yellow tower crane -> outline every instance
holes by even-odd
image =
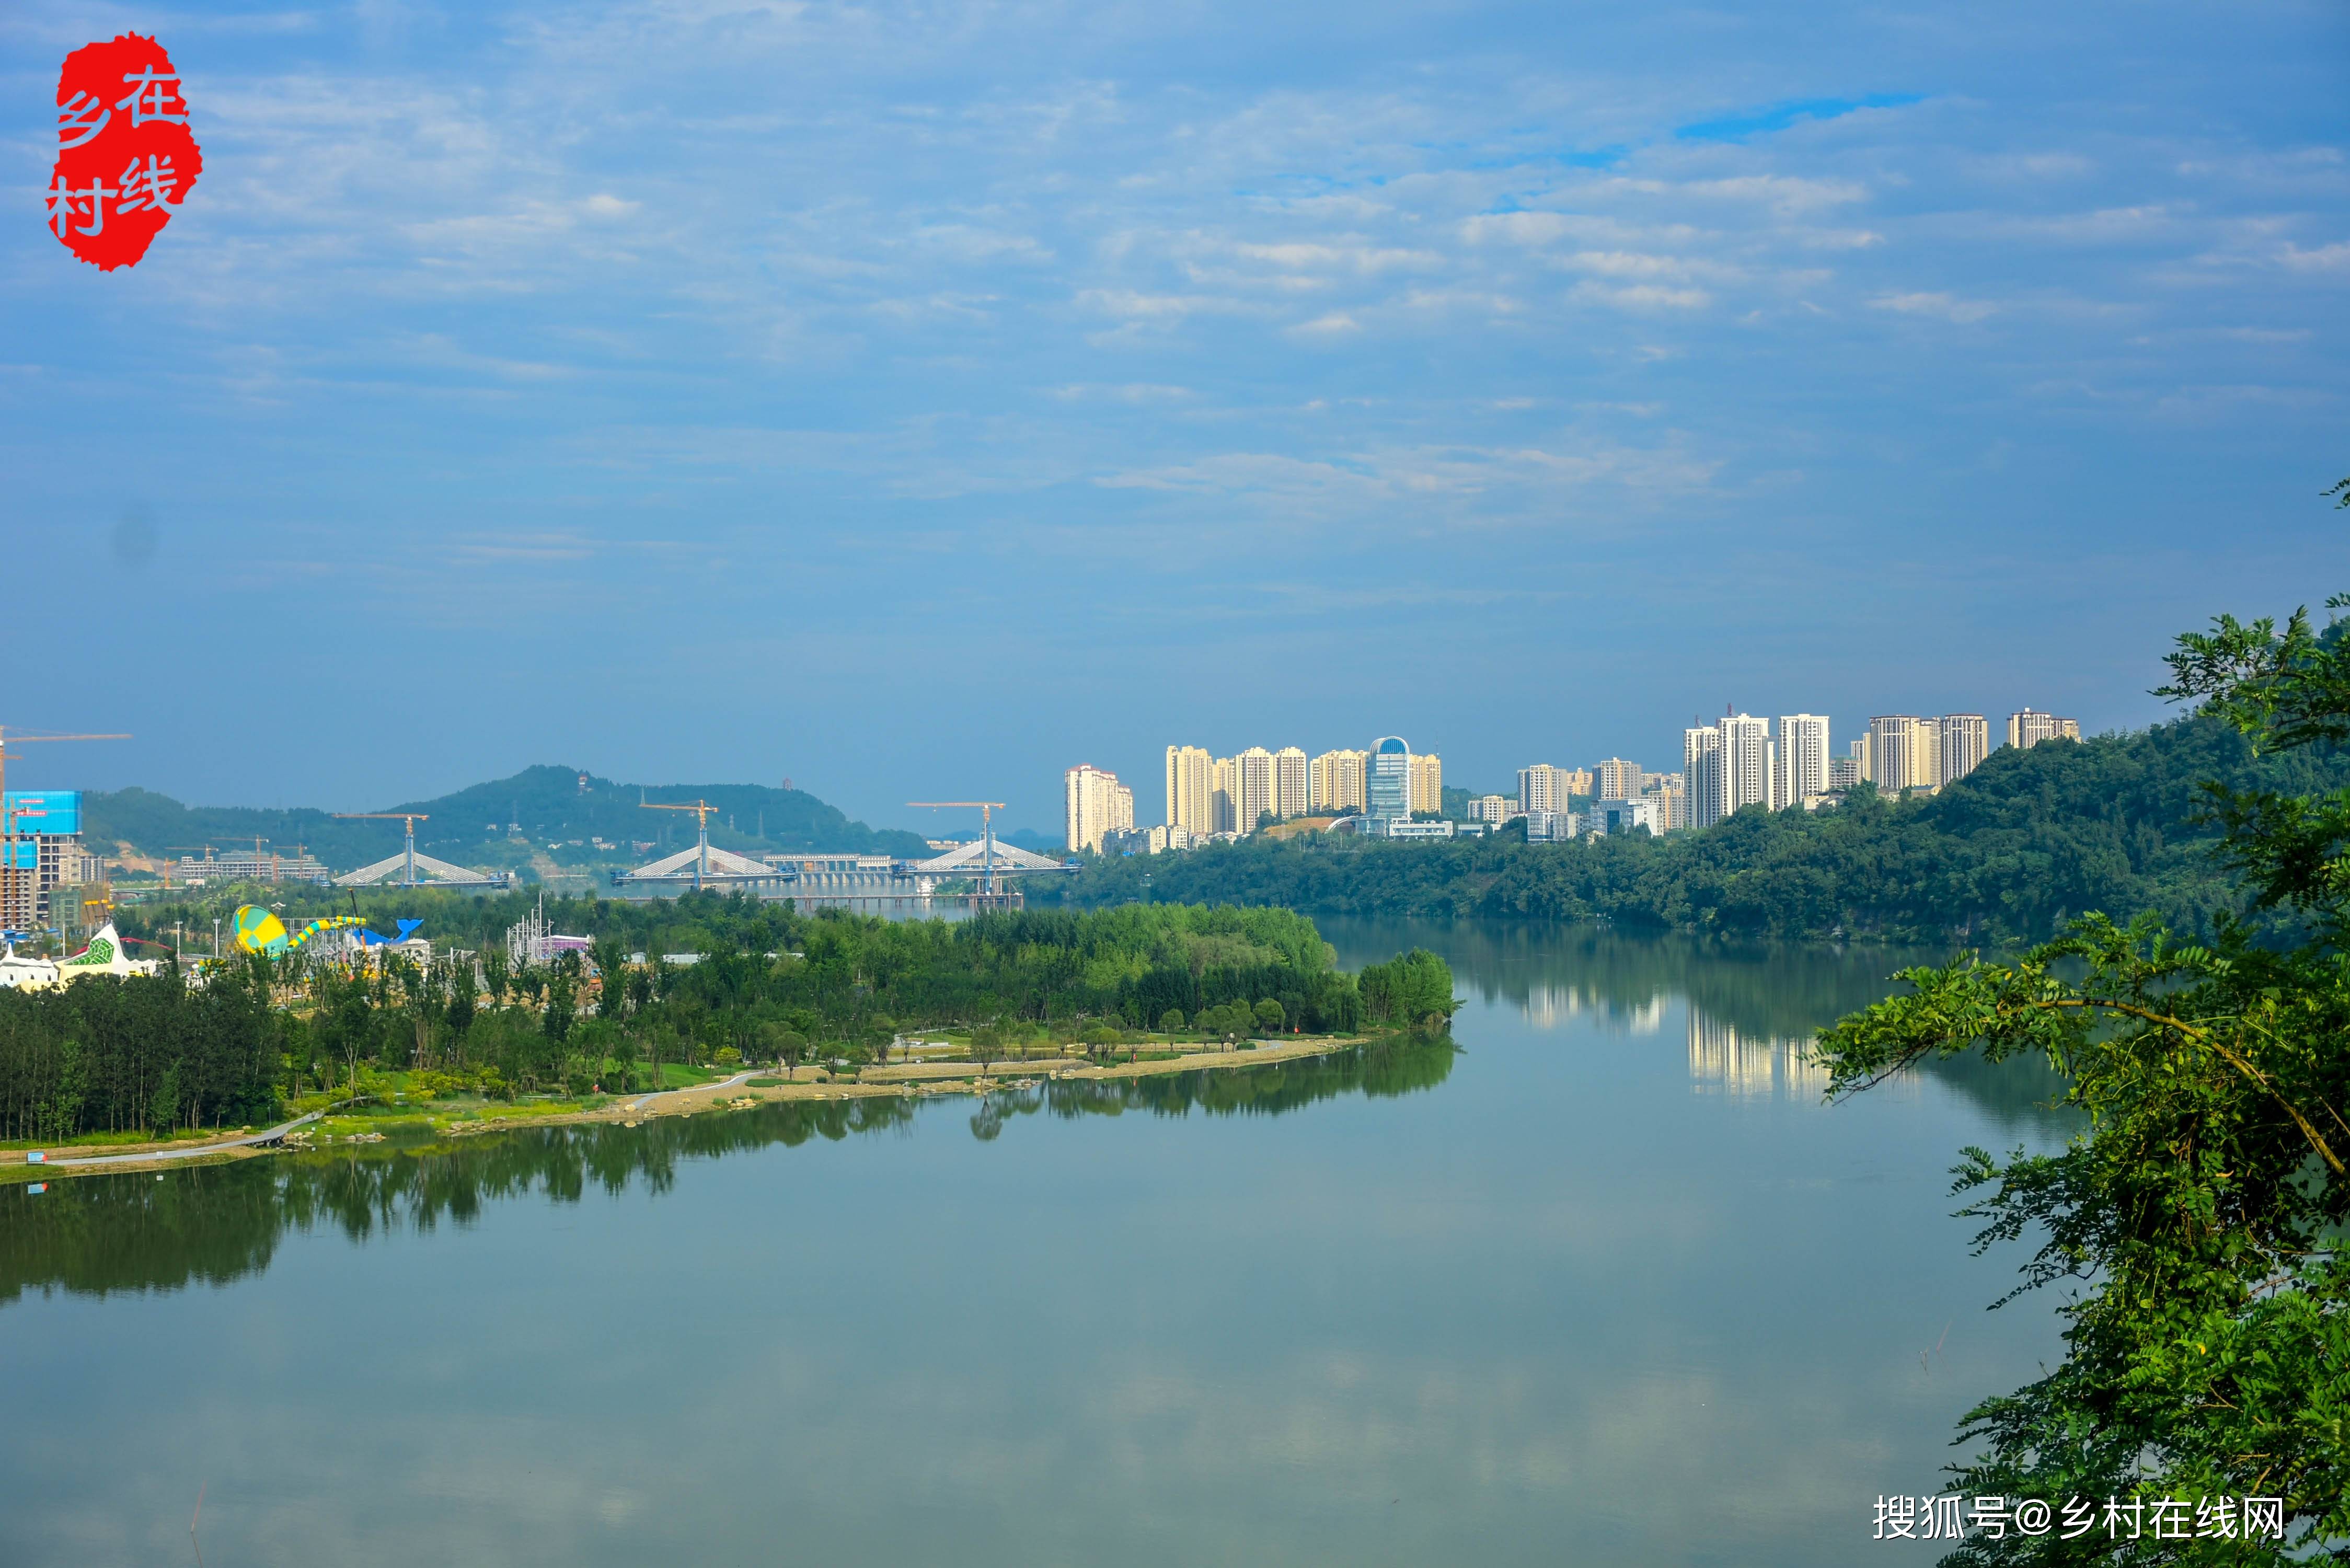
[[[14,815],[6,805],[5,766],[8,745],[15,744],[130,739],[128,733],[85,734],[37,733],[9,736],[5,727],[0,727],[0,927],[8,926],[11,917],[21,914],[28,922],[33,913],[33,899],[26,899],[20,907],[16,878],[20,868]]]

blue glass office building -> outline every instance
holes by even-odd
[[[1367,763],[1366,792],[1367,815],[1378,822],[1409,819],[1410,815],[1410,750],[1401,737],[1388,736],[1378,739],[1372,746]]]

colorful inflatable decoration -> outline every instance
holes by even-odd
[[[357,936],[364,946],[393,946],[408,941],[424,922],[420,919],[397,919],[398,934],[387,937],[367,929],[360,929]]]
[[[273,958],[301,950],[312,938],[328,931],[364,927],[364,921],[356,917],[336,916],[310,921],[299,930],[289,935],[285,925],[275,913],[261,906],[244,905],[235,910],[234,929],[238,944],[246,951]]]

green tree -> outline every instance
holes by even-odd
[[[1182,1031],[1186,1024],[1185,1015],[1180,1008],[1170,1008],[1160,1016],[1158,1026],[1160,1032],[1171,1035]]]
[[[1266,1033],[1278,1034],[1286,1023],[1286,1012],[1279,1000],[1266,998],[1258,1002],[1253,1010],[1254,1020],[1259,1027]]]
[[[477,991],[473,965],[468,961],[460,960],[452,966],[449,986],[446,1021],[452,1035],[452,1060],[474,1019],[477,1006]]]
[[[2148,914],[2124,926],[2095,914],[2009,963],[1971,957],[1901,975],[1910,990],[1824,1031],[1816,1047],[1837,1096],[1856,1093],[1925,1058],[1980,1048],[1989,1058],[2044,1054],[2089,1128],[2057,1155],[1966,1153],[1956,1172],[1985,1244],[2041,1236],[2019,1291],[2064,1281],[2064,1359],[2036,1382],[1974,1407],[1960,1432],[1981,1457],[1954,1468],[1956,1491],[2012,1497],[2181,1499],[2281,1498],[2286,1542],[2188,1541],[2172,1547],[2091,1533],[1970,1538],[1945,1562],[1959,1563],[2350,1562],[2350,1264],[2339,1249],[2350,1207],[2350,790],[2299,794],[2210,785],[2223,857],[2260,909],[2290,917],[2298,939],[2283,946],[2256,945],[2244,924],[2222,919],[2210,943],[2180,942]],[[2260,751],[2334,748],[2350,741],[2350,656],[2339,620],[2320,635],[2299,613],[2284,626],[2225,618],[2179,640],[2165,694],[2236,728]]]

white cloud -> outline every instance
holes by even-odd
[[[1945,292],[1909,292],[1879,296],[1869,302],[1871,308],[1908,315],[1934,317],[1960,324],[1970,324],[1980,321],[1994,313],[2000,307],[1988,302],[1961,299]]]

